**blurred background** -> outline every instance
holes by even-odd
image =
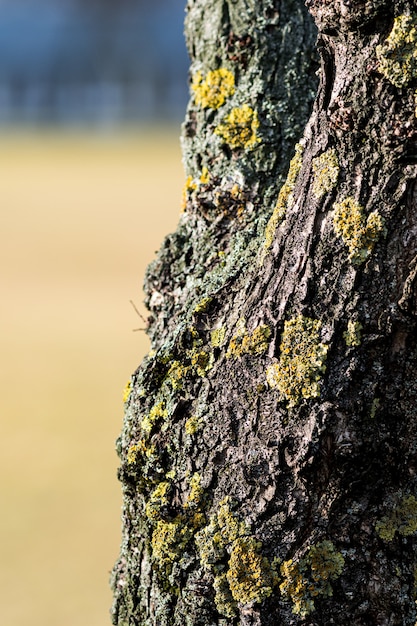
[[[129,301],[133,300],[143,316],[142,275],[165,235],[176,228],[184,178],[179,145],[180,126],[188,97],[187,75],[188,61],[183,38],[184,0],[0,0],[0,261],[1,265],[0,390],[0,587],[1,621],[9,626],[94,626],[110,624],[111,594],[107,580],[119,550],[121,493],[116,477],[118,461],[113,447],[123,420],[122,389],[148,349],[145,333],[132,330],[144,326]]]

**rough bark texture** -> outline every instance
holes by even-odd
[[[314,80],[314,26],[301,1],[195,0],[188,3],[187,37],[192,63],[193,92],[182,135],[186,170],[185,210],[176,233],[168,237],[145,279],[153,350],[132,378],[123,431],[118,444],[124,493],[123,544],[113,573],[115,625],[299,625],[412,626],[416,623],[417,532],[416,455],[417,281],[416,144],[417,22],[415,3],[380,0],[310,0],[307,4],[319,30],[320,83],[313,111],[284,182],[294,144],[306,122]]]

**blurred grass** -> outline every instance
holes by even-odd
[[[114,134],[12,131],[0,134],[1,306],[0,343],[1,347],[0,528],[0,587],[2,622],[10,626],[97,626],[111,623],[108,614],[112,599],[107,580],[119,549],[121,494],[116,477],[117,459],[113,446],[122,424],[122,389],[148,348],[145,334],[131,331],[142,324],[128,301],[132,298],[143,312],[141,284],[145,268],[166,234],[174,229],[178,220],[183,174],[177,128],[159,128],[150,130],[130,129]]]

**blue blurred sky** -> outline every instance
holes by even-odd
[[[66,124],[79,123],[108,124],[133,121],[178,120],[183,118],[188,96],[187,75],[188,61],[183,34],[185,0],[0,0],[0,124],[33,123],[51,123]]]

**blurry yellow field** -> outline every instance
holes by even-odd
[[[173,230],[178,220],[183,174],[177,129],[134,130],[109,136],[42,133],[0,135],[1,305],[0,345],[1,415],[0,459],[0,574],[1,622],[10,626],[101,626],[109,623],[108,613],[112,598],[108,586],[109,572],[117,556],[120,537],[120,488],[116,478],[117,460],[113,444],[122,426],[122,388],[148,348],[144,333],[132,333],[132,329],[142,325],[128,301],[132,298],[143,311],[141,287],[145,265],[152,259],[165,234]]]

